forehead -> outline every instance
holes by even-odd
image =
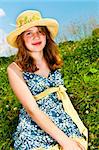
[[[31,27],[24,32],[30,31],[34,31],[34,32],[39,30],[39,28],[35,26]]]

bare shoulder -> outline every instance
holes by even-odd
[[[7,72],[9,76],[14,74],[14,73],[21,77],[22,77],[22,71],[20,67],[14,62],[12,62],[7,68]]]
[[[7,70],[11,69],[14,70],[12,69],[22,71],[22,69],[14,62],[12,62],[7,68]]]
[[[14,69],[15,67],[14,63],[13,62],[10,64],[9,65],[7,68],[7,71],[11,69]]]

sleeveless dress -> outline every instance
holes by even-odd
[[[47,149],[54,145],[59,144],[54,139],[37,125],[29,115],[23,107],[20,110],[18,124],[16,130],[13,134],[14,144],[14,149],[17,150],[32,150],[41,147]],[[73,121],[69,115],[65,112],[61,101],[58,100],[58,97],[56,92],[55,92],[37,101],[37,103],[39,107],[44,113],[50,117],[50,118],[57,126],[59,128],[69,137],[83,137],[79,131],[78,127],[77,126]],[[50,72],[47,78],[37,74],[29,72],[23,72],[23,77],[27,85],[31,92],[34,96],[42,92],[46,89],[50,87],[57,87],[60,85],[64,85],[64,83],[59,69],[56,70],[52,72]]]

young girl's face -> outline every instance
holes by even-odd
[[[46,44],[46,36],[44,32],[42,32],[42,30],[40,28],[36,27],[32,27],[28,29],[23,33],[23,37],[25,44],[25,45],[27,48],[28,49],[32,52],[35,52],[42,51]]]

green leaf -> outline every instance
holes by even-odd
[[[85,75],[84,74],[83,78],[85,82],[89,82],[90,81],[90,77]]]
[[[89,72],[94,73],[96,73],[98,70],[94,68],[90,68]]]

